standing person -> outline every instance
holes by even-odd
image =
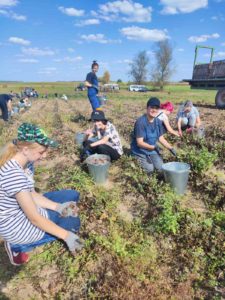
[[[159,113],[160,106],[160,102],[158,98],[150,98],[147,103],[147,111],[144,115],[137,119],[134,128],[133,137],[131,145],[131,153],[135,156],[142,167],[150,175],[155,169],[159,171],[161,170],[163,162],[160,152],[161,148],[157,144],[158,141],[166,148],[176,157],[176,152],[170,144],[166,140],[163,136],[163,128],[162,123],[157,116]]]
[[[101,109],[101,105],[98,96],[97,97],[99,87],[98,86],[98,79],[96,75],[97,71],[98,73],[99,66],[97,62],[95,61],[93,61],[92,66],[91,65],[92,70],[91,72],[87,74],[85,84],[88,90],[88,97],[93,111]]]
[[[163,125],[163,133],[169,132],[170,133],[176,136],[180,137],[178,131],[173,130],[173,129],[170,124],[168,116],[173,112],[174,108],[173,104],[170,102],[165,102],[160,105],[160,109],[158,114],[157,117],[158,118],[162,121]]]
[[[8,121],[9,119],[9,113],[13,112],[12,111],[12,96],[7,94],[0,94],[0,108],[2,112],[2,117],[4,121]]]
[[[193,103],[189,100],[187,100],[180,108],[177,115],[177,125],[180,136],[182,136],[182,131],[186,130],[186,132],[190,133],[195,129],[197,129],[198,130],[201,124],[200,116],[197,108],[193,106]]]
[[[80,220],[77,216],[78,209],[76,203],[79,198],[79,193],[73,190],[66,190],[50,192],[43,195],[36,192],[34,188],[34,181],[32,177],[32,170],[29,165],[38,161],[46,157],[48,147],[55,147],[58,145],[53,140],[49,139],[42,129],[35,125],[27,123],[23,123],[18,129],[18,137],[6,146],[0,157],[0,235],[5,241],[5,248],[9,257],[10,261],[13,265],[20,265],[28,261],[29,257],[26,252],[32,250],[34,247],[59,239],[63,240],[67,245],[70,251],[73,252],[82,248],[79,238],[76,234],[80,226]]]
[[[94,127],[86,131],[86,140],[83,144],[84,148],[82,159],[83,160],[87,154],[93,154],[95,153],[109,155],[112,161],[118,160],[123,153],[122,145],[120,139],[119,135],[114,125],[106,119],[103,111],[92,111],[91,119],[94,123]],[[93,137],[95,138],[93,141]]]

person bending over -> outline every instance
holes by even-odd
[[[119,135],[114,125],[106,119],[103,111],[94,111],[91,115],[91,119],[94,123],[94,127],[86,131],[86,139],[83,144],[84,148],[82,156],[82,161],[87,156],[95,153],[109,155],[112,161],[118,160],[123,153],[122,145],[120,139]]]
[[[135,157],[138,161],[143,169],[150,175],[154,170],[160,171],[162,167],[163,161],[160,152],[161,148],[157,144],[158,141],[161,144],[166,148],[176,157],[176,152],[163,136],[163,126],[161,121],[157,116],[159,113],[160,106],[160,102],[158,98],[150,98],[147,103],[147,109],[146,114],[137,119],[134,126],[133,137],[131,144],[131,152]]]
[[[162,121],[163,125],[163,131],[164,133],[168,132],[176,136],[180,137],[179,133],[172,128],[170,124],[168,116],[173,112],[174,108],[173,104],[170,102],[165,102],[160,105],[160,109],[158,114],[157,117],[158,118]]]
[[[29,259],[27,252],[40,245],[59,239],[65,242],[71,252],[82,249],[82,245],[78,236],[74,233],[79,230],[80,224],[80,218],[77,216],[78,210],[76,203],[79,199],[79,193],[74,190],[65,190],[49,192],[43,195],[35,191],[34,186],[34,181],[32,175],[32,169],[29,165],[36,163],[47,156],[48,147],[56,147],[57,143],[47,137],[47,135],[38,126],[24,122],[18,129],[18,137],[13,142],[6,145],[0,157],[0,236],[5,240],[5,248],[9,257],[10,261],[13,265],[20,265],[27,262]]]
[[[201,124],[200,116],[198,111],[196,107],[194,107],[192,102],[188,100],[180,107],[180,108],[177,115],[177,125],[180,136],[182,136],[182,131],[187,130],[185,131],[189,133],[191,132],[195,129],[198,130]]]
[[[0,94],[0,108],[2,112],[2,116],[3,120],[7,122],[9,120],[9,116],[12,111],[12,100],[13,96],[12,95],[4,94]]]

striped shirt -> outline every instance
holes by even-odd
[[[28,244],[40,240],[44,236],[45,232],[41,230],[37,227],[31,223],[24,213],[16,199],[16,194],[22,191],[26,191],[31,192],[34,190],[34,182],[30,175],[26,173],[16,160],[12,159],[4,164],[0,169],[0,236],[5,240],[13,244]],[[38,213],[44,217],[48,218],[47,210],[37,206]]]

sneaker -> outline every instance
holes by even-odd
[[[3,243],[5,244],[5,248],[11,263],[12,264],[16,266],[22,265],[23,264],[29,261],[29,257],[27,253],[23,252],[14,252],[12,251],[9,243],[7,242]]]

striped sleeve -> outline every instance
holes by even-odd
[[[11,169],[11,170],[6,173],[8,173],[6,177],[1,181],[1,185],[4,191],[11,197],[22,191],[30,191],[28,180],[26,176],[19,170]]]

